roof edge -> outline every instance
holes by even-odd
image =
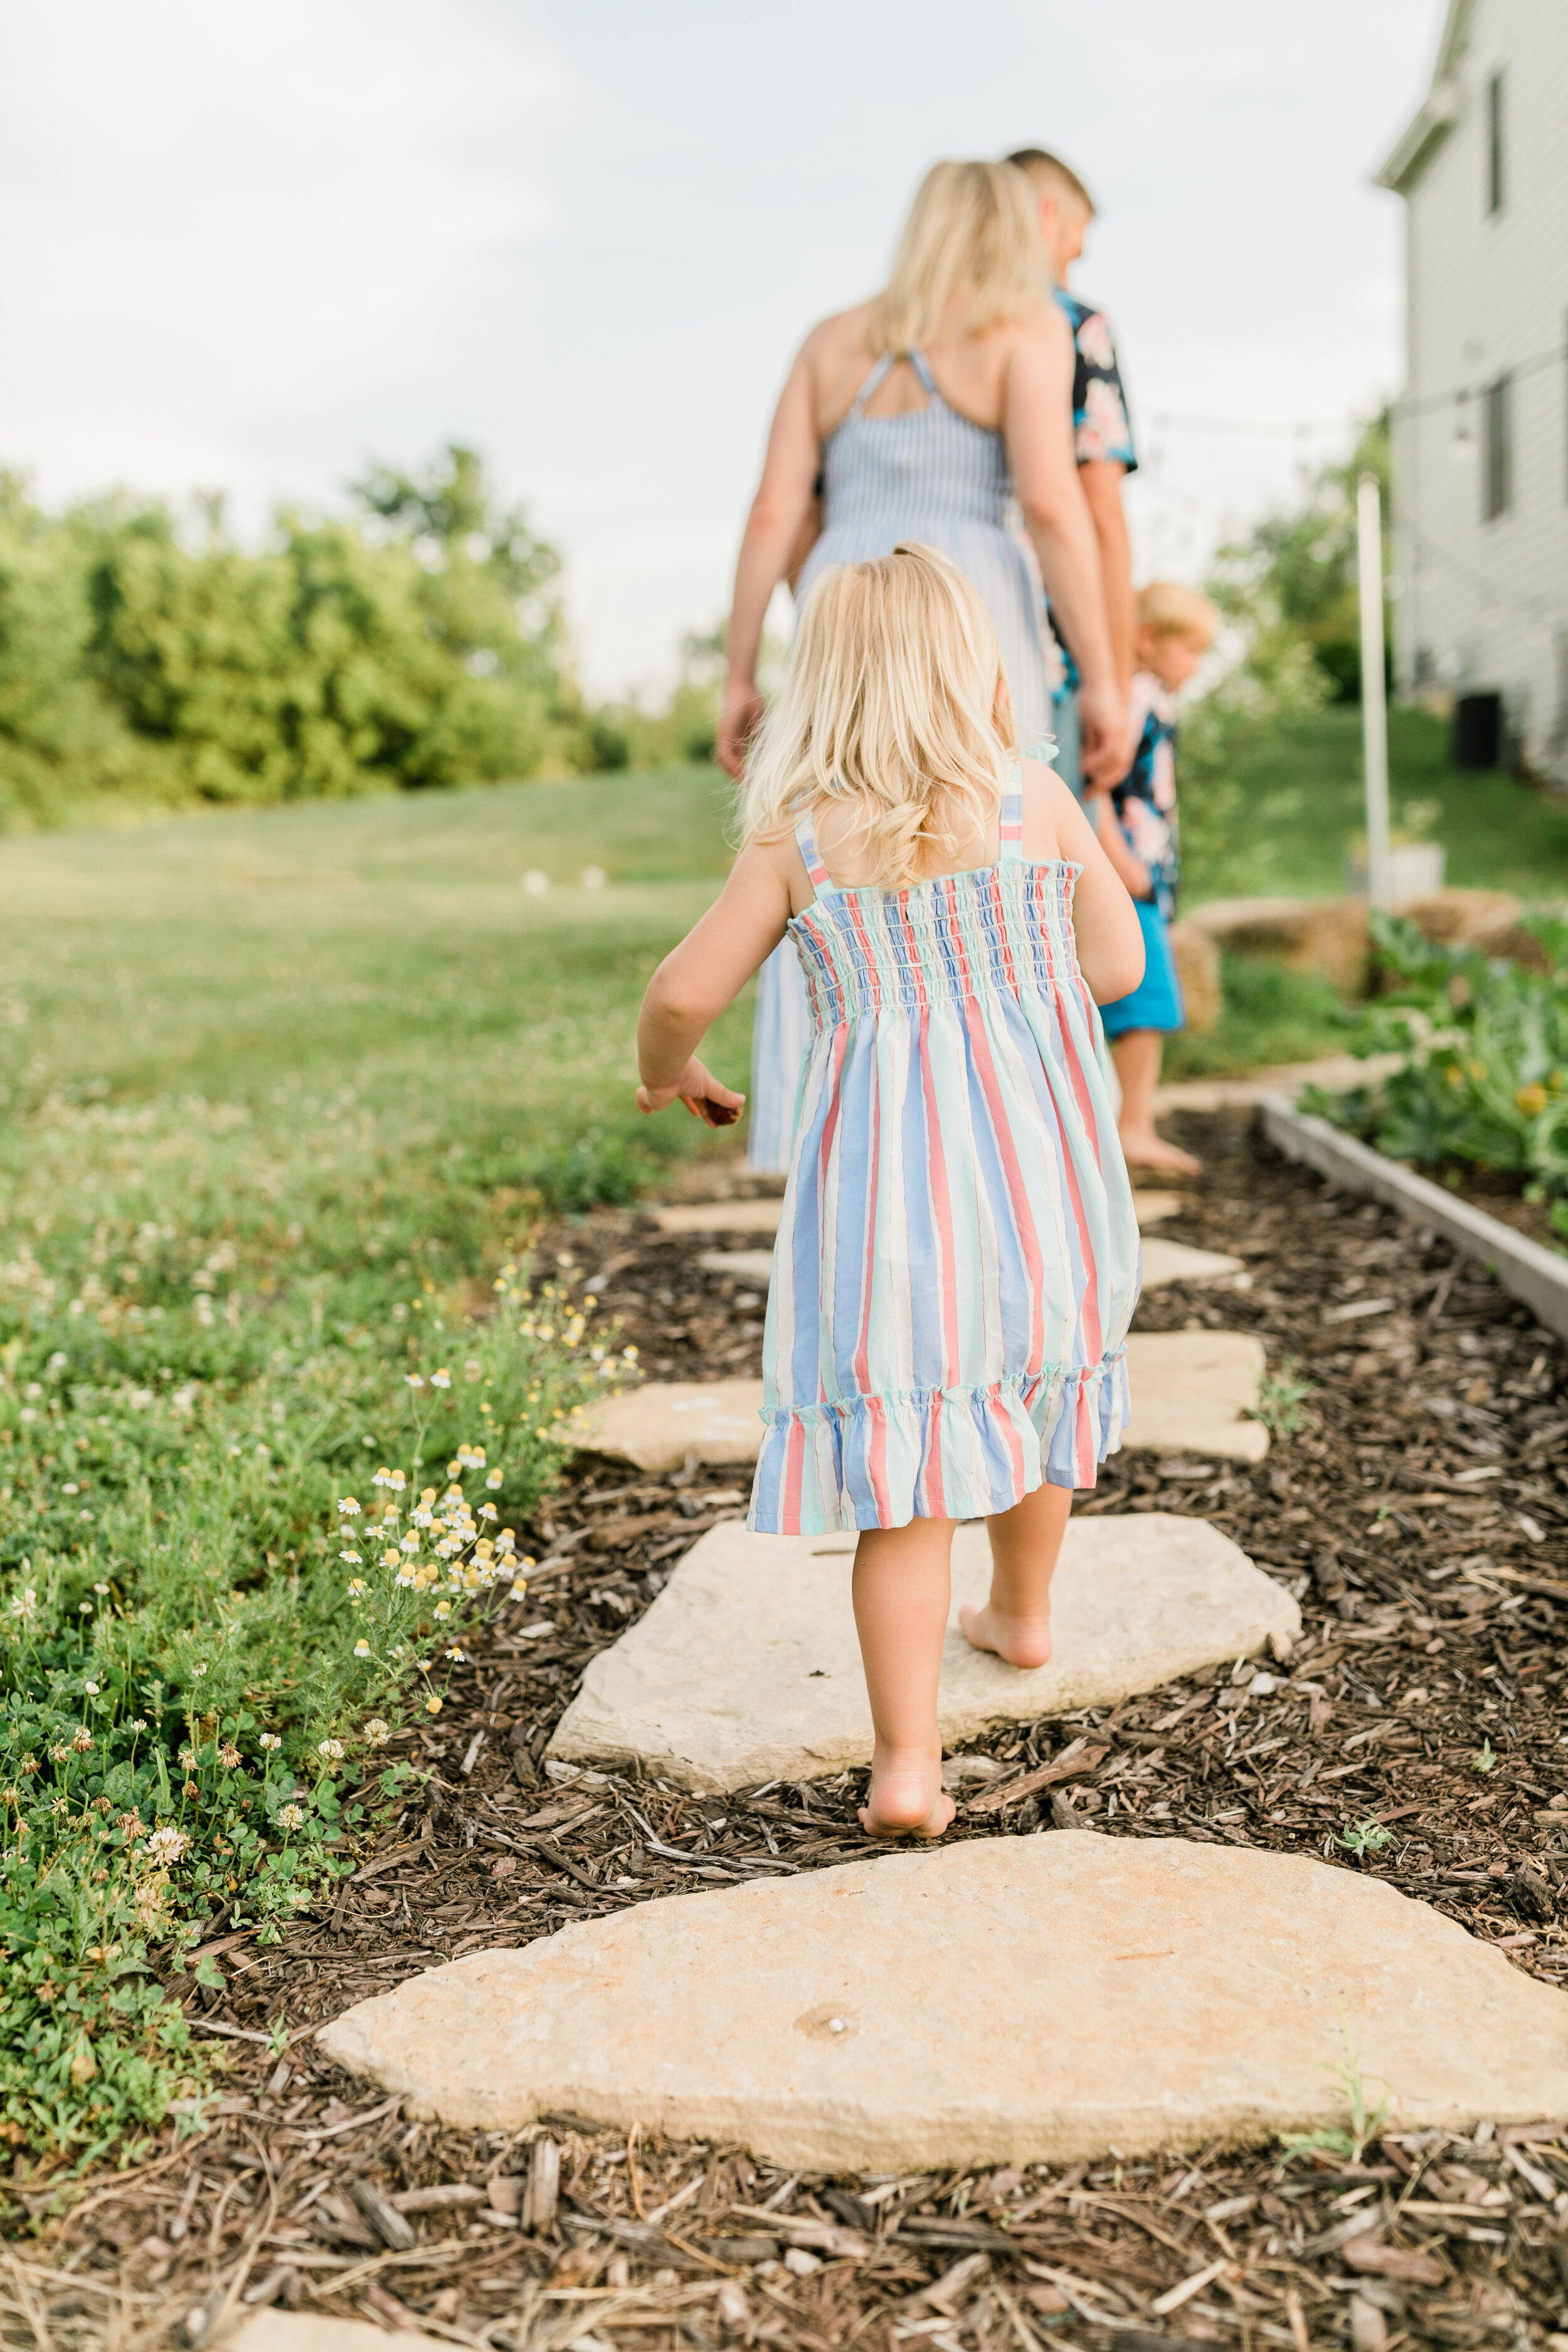
[[[1435,83],[1416,114],[1373,177],[1374,184],[1404,194],[1458,120],[1463,96],[1458,80],[1447,79]]]

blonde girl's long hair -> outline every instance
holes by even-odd
[[[1026,317],[1044,304],[1051,294],[1047,267],[1038,225],[1037,198],[1026,173],[1008,163],[947,160],[933,164],[921,184],[901,231],[889,282],[870,304],[867,333],[873,353],[904,352],[936,330],[952,297],[963,289],[972,297],[966,329],[976,335],[1000,320]]]
[[[975,836],[988,834],[1010,780],[1013,722],[994,629],[982,598],[949,559],[924,544],[902,543],[888,557],[825,570],[805,602],[783,690],[761,730],[743,789],[742,819],[746,842],[785,838],[802,814],[830,803],[850,811],[874,887],[900,888],[972,858]]]

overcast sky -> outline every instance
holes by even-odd
[[[1367,180],[1423,92],[1441,10],[1432,0],[268,0],[266,8],[187,0],[0,0],[0,463],[30,469],[49,499],[123,481],[151,490],[226,488],[237,525],[254,533],[279,498],[327,503],[372,456],[414,464],[450,437],[475,442],[561,550],[582,673],[595,693],[661,681],[683,631],[719,617],[773,398],[804,329],[879,284],[908,197],[931,158],[1041,142],[1070,156],[1096,191],[1103,214],[1074,283],[1112,311],[1147,463],[1131,496],[1142,566],[1193,575],[1218,530],[1289,487],[1301,450],[1293,440],[1160,425],[1164,413],[1270,422],[1350,418],[1399,384],[1401,206]]]

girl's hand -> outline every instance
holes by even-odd
[[[658,1112],[678,1098],[684,1102],[690,1114],[714,1129],[734,1125],[744,1107],[746,1097],[722,1085],[696,1056],[691,1058],[675,1084],[656,1087],[639,1086],[637,1092],[637,1106],[646,1116]]]
[[[715,755],[719,763],[736,782],[741,780],[748,744],[764,713],[764,703],[754,684],[748,682],[731,682],[726,688],[718,727]]]

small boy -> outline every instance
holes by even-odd
[[[1086,804],[1108,856],[1135,900],[1145,945],[1145,975],[1133,992],[1101,1008],[1121,1094],[1119,1133],[1129,1165],[1186,1173],[1198,1173],[1201,1162],[1157,1135],[1152,1102],[1160,1072],[1163,1036],[1184,1026],[1184,1009],[1167,929],[1174,917],[1179,867],[1174,766],[1175,695],[1194,674],[1216,636],[1220,616],[1206,596],[1175,583],[1155,582],[1140,591],[1136,603],[1135,670],[1131,698],[1133,724],[1141,730],[1132,766],[1121,783],[1092,794]]]

